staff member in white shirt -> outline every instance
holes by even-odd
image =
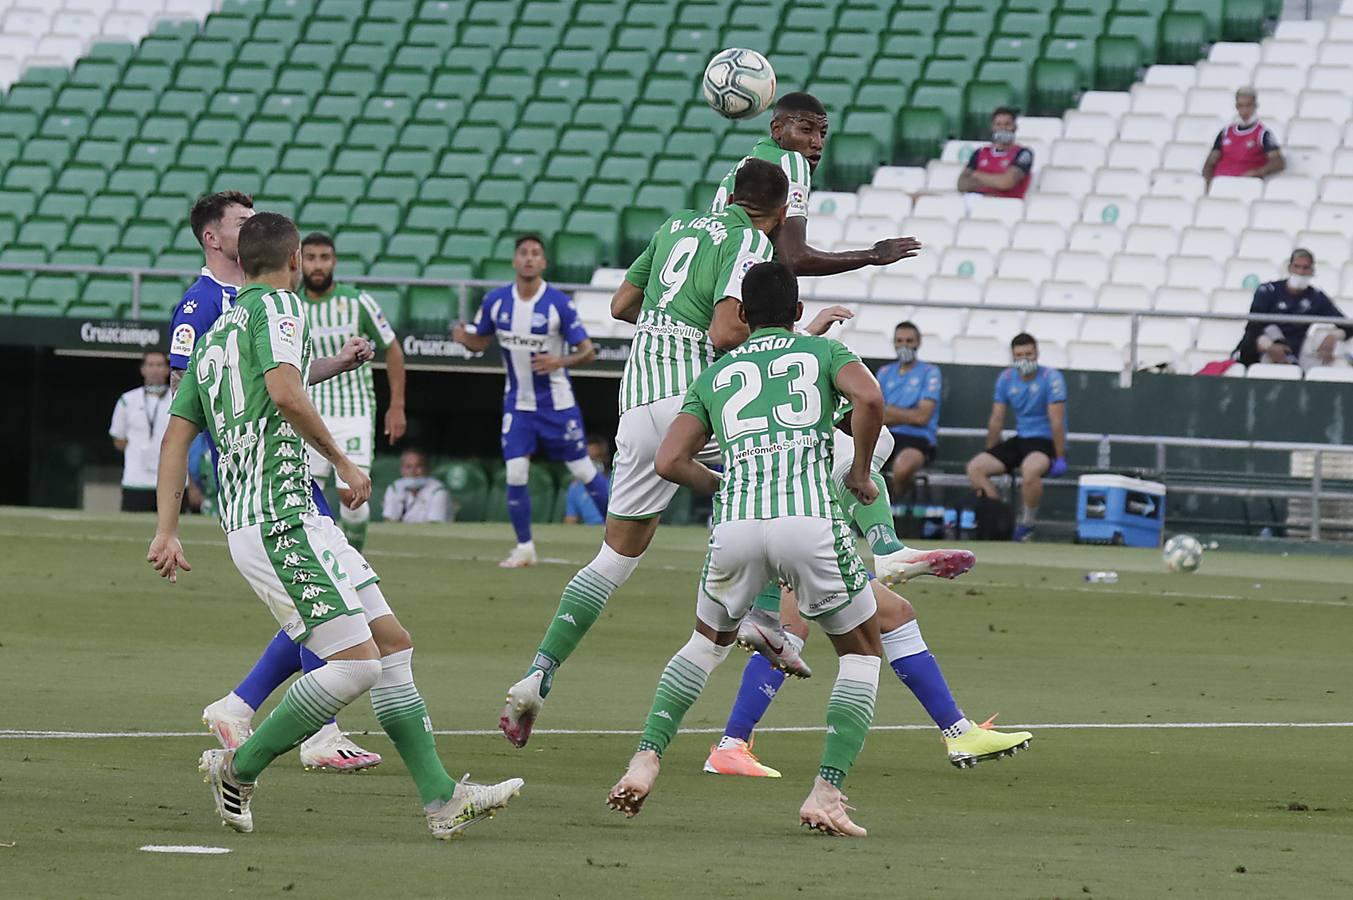
[[[155,512],[159,452],[162,439],[170,417],[169,364],[167,356],[159,351],[148,351],[143,356],[140,371],[144,384],[121,395],[114,409],[109,432],[115,447],[124,455],[121,507],[123,512]]]

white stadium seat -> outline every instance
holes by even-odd
[[[1042,365],[1063,370],[1068,368],[1068,357],[1064,345],[1040,340],[1039,345],[1039,360]]]
[[[1047,280],[1042,283],[1039,293],[1039,306],[1051,309],[1088,308],[1095,306],[1095,286],[1089,283]]]
[[[956,163],[949,163],[937,160],[931,160],[926,167],[927,174],[926,178],[925,189],[929,191],[954,192],[958,177],[965,167]]]
[[[1324,22],[1318,20],[1302,21],[1291,19],[1286,19],[1278,22],[1273,35],[1273,41],[1290,42],[1309,46],[1319,44],[1326,38],[1326,26]]]
[[[1077,282],[1087,285],[1098,285],[1108,278],[1109,260],[1103,254],[1068,250],[1060,253],[1055,257],[1053,277],[1056,281],[1067,282]],[[1091,305],[1091,302],[1076,305]]]
[[[1109,137],[1116,133],[1118,119],[1130,110],[1131,98],[1126,92],[1116,91],[1099,91],[1091,90],[1082,94],[1078,102],[1078,110],[1083,113],[1092,114],[1106,114],[1114,121],[1109,131]],[[1069,111],[1066,118],[1068,125],[1072,119]]]
[[[1029,307],[1037,304],[1037,286],[1030,280],[996,277],[988,280],[984,287],[984,304],[988,307],[1011,306]]]
[[[1140,83],[1149,86],[1160,86],[1183,90],[1193,86],[1196,82],[1197,76],[1196,66],[1190,65],[1151,65],[1147,69],[1145,74]]]
[[[899,271],[884,270],[875,277],[870,286],[870,299],[894,302],[914,302],[924,298],[926,279]]]
[[[882,216],[899,223],[910,214],[913,201],[910,195],[898,190],[865,186],[861,186],[858,196],[858,205],[855,211],[856,215]]]
[[[923,195],[917,198],[912,210],[915,217],[940,219],[954,224],[966,216],[966,208],[963,196],[953,192],[953,181],[946,187],[947,193],[935,195]]]
[[[1161,150],[1159,169],[1163,169],[1196,174],[1200,173],[1207,151],[1200,151],[1196,144],[1171,141],[1163,146]]]
[[[978,145],[971,141],[963,140],[947,140],[942,149],[940,160],[947,163],[966,164],[970,155],[977,149]]]
[[[1297,118],[1290,121],[1288,125],[1287,143],[1293,146],[1307,146],[1316,147],[1329,151],[1340,145],[1341,137],[1341,128],[1340,124],[1318,119]]]
[[[1068,236],[1062,225],[1049,221],[1025,221],[1016,224],[1010,231],[1010,247],[1014,249],[1033,250],[1052,255],[1066,247]]]
[[[1061,137],[1063,133],[1063,120],[1058,117],[1030,117],[1020,117],[1018,124],[1019,141],[1023,142],[1033,140],[1044,142],[1051,142]]]
[[[1072,341],[1066,345],[1067,359],[1066,368],[1073,370],[1114,372],[1123,370],[1123,354],[1121,348],[1111,344],[1098,342]]]
[[[1151,196],[1174,198],[1185,201],[1188,206],[1205,194],[1206,184],[1200,173],[1201,163],[1199,163],[1198,170],[1188,172],[1157,170],[1152,176]]]
[[[902,223],[900,230],[901,234],[917,238],[923,245],[922,255],[937,256],[946,248],[954,244],[956,227],[944,219],[922,217],[914,214]]]
[[[999,277],[1005,278],[1026,279],[1038,283],[1048,280],[1051,276],[1052,264],[1048,256],[1039,251],[1012,249],[1007,249],[1000,254],[996,272]]]
[[[1188,319],[1179,318],[1164,318],[1144,317],[1139,324],[1138,340],[1140,344],[1168,347],[1176,356],[1188,350],[1193,341],[1193,329]]]
[[[1106,310],[1147,310],[1151,308],[1152,300],[1152,292],[1139,284],[1119,283],[1108,283],[1100,287],[1096,297],[1096,307]],[[1115,265],[1120,257],[1115,257]]]
[[[620,286],[624,281],[626,270],[619,268],[599,268],[594,271],[589,283],[594,286],[605,288],[612,291]]]
[[[52,14],[44,10],[28,7],[14,7],[3,14],[3,32],[7,34],[21,34],[39,38],[48,32],[51,22]]]
[[[1109,225],[1121,230],[1125,229],[1135,222],[1137,210],[1136,203],[1131,197],[1136,195],[1107,195],[1099,192],[1086,197],[1082,206],[1081,221]]]
[[[1094,191],[1099,194],[1122,195],[1129,197],[1144,195],[1150,188],[1150,176],[1140,171],[1100,168],[1095,176]]]
[[[1353,176],[1327,176],[1320,180],[1318,199],[1323,203],[1353,204]]]
[[[910,305],[867,303],[861,305],[855,316],[851,321],[853,331],[857,334],[868,333],[886,335],[890,346],[893,333],[897,324],[912,317],[914,313],[914,307]]]
[[[1248,290],[1252,292],[1258,284],[1274,279],[1280,270],[1280,266],[1265,259],[1239,256],[1227,258],[1223,272],[1223,278],[1219,287],[1235,290]],[[1285,252],[1282,258],[1286,259]]]
[[[1149,291],[1153,291],[1165,283],[1168,269],[1164,259],[1153,255],[1131,254],[1122,253],[1115,256],[1111,263],[1110,274],[1110,281],[1120,285],[1139,286]]]
[[[873,180],[873,186],[899,189],[909,193],[914,193],[924,188],[926,176],[926,169],[919,167],[907,167],[885,166],[876,170]]]
[[[1299,366],[1292,364],[1257,363],[1249,366],[1246,372],[1246,377],[1252,379],[1280,380],[1285,381],[1297,381],[1302,380],[1303,374]]]
[[[1335,150],[1332,159],[1330,174],[1339,175],[1353,175],[1353,147],[1344,146]],[[1349,80],[1353,83],[1353,72],[1350,72]]]
[[[983,309],[973,311],[967,323],[967,335],[1001,338],[1007,341],[1024,329],[1025,313],[1004,310]]]
[[[1229,314],[1244,314],[1249,312],[1253,299],[1253,291],[1230,289],[1219,289],[1211,292],[1209,303],[1212,313]]]
[[[1224,115],[1234,107],[1234,89],[1221,87],[1194,87],[1188,91],[1184,113],[1191,115],[1204,115],[1211,116]]]
[[[949,275],[935,275],[926,281],[924,300],[928,302],[955,303],[981,303],[983,299],[983,286],[981,281],[972,278]]]
[[[1226,117],[1221,115],[1202,115],[1184,114],[1173,120],[1172,139],[1177,142],[1191,143],[1201,147],[1210,148],[1215,141],[1219,131],[1227,125]]]
[[[969,219],[959,223],[955,231],[954,242],[955,246],[984,248],[994,251],[999,251],[1008,245],[1012,229],[998,222]]]
[[[856,193],[827,191],[816,191],[811,194],[809,205],[809,219],[810,223],[819,217],[826,216],[845,219],[855,214],[861,195]],[[861,194],[865,191],[862,187]]]
[[[1314,205],[1311,210],[1308,225],[1312,230],[1333,231],[1340,231],[1346,234],[1353,235],[1353,204],[1343,203],[1328,203],[1322,202]]]
[[[1284,177],[1289,173],[1317,178],[1329,174],[1335,148],[1325,146],[1290,144],[1283,148],[1283,154],[1287,164]]]
[[[1225,354],[1230,352],[1239,342],[1246,324],[1244,320],[1200,320],[1196,334],[1195,343],[1198,350],[1214,353]]]
[[[1214,260],[1203,257],[1173,256],[1166,262],[1167,270],[1166,285],[1171,287],[1194,288],[1203,291],[1210,291],[1221,284],[1222,274],[1222,266]]]
[[[1306,248],[1312,252],[1318,264],[1324,264],[1332,267],[1341,266],[1350,259],[1349,239],[1351,235],[1344,233],[1308,230],[1298,233],[1294,240],[1294,246]]]
[[[1252,227],[1273,231],[1280,231],[1290,234],[1305,228],[1309,217],[1307,205],[1283,196],[1289,191],[1270,190],[1277,182],[1286,181],[1284,177],[1269,180],[1270,198],[1250,204],[1248,212],[1249,223]],[[1313,193],[1315,183],[1309,182]]]
[[[1178,361],[1178,354],[1173,348],[1163,345],[1139,343],[1136,348],[1137,358],[1137,368],[1141,370],[1150,369],[1162,366],[1171,367],[1175,366]]]
[[[1229,257],[1235,251],[1236,237],[1229,232],[1218,228],[1192,227],[1183,228],[1180,234],[1178,253],[1184,255],[1210,256],[1221,259]]]
[[[1118,347],[1126,347],[1131,339],[1131,322],[1129,316],[1101,315],[1086,314],[1083,320],[1080,333],[1081,341],[1105,343]]]
[[[1207,195],[1214,198],[1238,200],[1247,203],[1260,199],[1264,190],[1264,179],[1249,177],[1239,177],[1219,176],[1212,179]]]
[[[1353,36],[1348,36],[1341,40],[1331,40],[1321,45],[1315,62],[1319,65],[1348,66],[1350,57],[1348,55],[1353,49]],[[1310,81],[1308,69],[1308,85],[1315,87],[1318,83]]]
[[[1182,228],[1193,220],[1193,204],[1180,198],[1165,196],[1149,196],[1142,199],[1138,205],[1136,223],[1141,224],[1163,225],[1175,228]]]
[[[1236,200],[1211,197],[1206,197],[1198,200],[1195,207],[1193,221],[1195,225],[1222,229],[1237,236],[1247,223],[1248,207],[1246,203]]]
[[[1222,60],[1202,62],[1196,66],[1198,77],[1196,83],[1196,87],[1218,87],[1234,91],[1237,87],[1245,85],[1251,81],[1252,71],[1256,66],[1261,52],[1257,45],[1241,45],[1253,48],[1254,61],[1250,62],[1235,60]],[[1214,49],[1224,45],[1214,45]]]
[[[1246,42],[1217,42],[1210,47],[1207,62],[1198,64],[1199,69],[1206,65],[1220,63],[1238,65],[1252,69],[1260,60],[1261,48],[1258,44]]]
[[[1346,41],[1353,42],[1353,15],[1337,15],[1327,20],[1327,26],[1325,46],[1334,43]]]
[[[1106,164],[1109,169],[1136,171],[1149,174],[1160,165],[1160,148],[1151,143],[1139,141],[1116,141],[1108,145]]]
[[[929,336],[922,332],[925,337],[924,343],[926,361],[938,364],[947,364],[953,362],[953,354],[950,345],[942,336]]]
[[[989,250],[967,247],[951,247],[943,252],[940,267],[940,274],[970,279],[982,283],[994,273],[995,263],[995,254]]]
[[[810,244],[817,247],[828,246],[844,240],[845,223],[841,220],[825,216],[809,216],[807,224],[807,238]]]
[[[1040,344],[1054,344],[1062,346],[1076,338],[1079,327],[1076,316],[1057,313],[1034,312],[1029,314],[1025,323],[1025,329],[1037,338]],[[1045,364],[1051,364],[1045,359]]]
[[[1179,235],[1174,228],[1167,225],[1148,225],[1138,223],[1126,230],[1123,252],[1138,254],[1158,255],[1164,257],[1178,253]]]
[[[1105,148],[1102,144],[1093,141],[1064,138],[1053,143],[1049,162],[1053,166],[1085,170],[1093,170],[1103,165],[1106,153]]]
[[[1058,195],[1039,194],[1028,196],[1025,206],[1025,221],[1058,224],[1074,222],[1080,218],[1081,200]]]
[[[1117,133],[1117,116],[1102,112],[1085,111],[1082,104],[1082,109],[1069,111],[1065,114],[1063,140],[1087,141],[1099,145],[1110,144]]]
[[[844,241],[857,247],[866,246],[871,246],[877,241],[897,236],[898,226],[892,220],[881,217],[864,217],[856,216],[847,220],[844,235]]]
[[[939,340],[947,342],[963,333],[968,314],[967,310],[949,309],[933,307],[918,307],[913,314],[913,318],[927,340],[932,336]]]
[[[953,362],[957,364],[994,366],[1004,364],[1008,355],[1008,344],[994,338],[967,336],[959,336],[952,339]]]
[[[1130,90],[1133,113],[1155,114],[1168,117],[1174,117],[1183,113],[1186,96],[1183,90],[1169,86],[1157,86],[1146,83],[1133,84]]]
[[[1091,192],[1092,180],[1089,172],[1081,168],[1055,167],[1050,166],[1039,171],[1038,190],[1043,193],[1052,194],[1060,194],[1077,197],[1082,197]]]
[[[1123,250],[1124,230],[1115,226],[1097,223],[1083,222],[1072,226],[1067,246],[1069,250],[1096,254],[1103,257],[1109,257]]]
[[[1022,219],[1024,214],[1024,200],[1017,198],[995,197],[980,195],[968,198],[968,218],[1002,223],[1008,226]]]
[[[1172,312],[1190,312],[1205,313],[1209,311],[1209,291],[1191,288],[1161,287],[1154,294],[1154,308],[1161,311]]]
[[[1278,77],[1278,73],[1288,69],[1300,73],[1312,62],[1313,48],[1304,42],[1269,40],[1264,43],[1261,55],[1261,64],[1255,68],[1254,86],[1260,90],[1269,87],[1285,87],[1292,82],[1283,77]],[[1273,73],[1266,78],[1266,73]],[[1300,86],[1301,80],[1295,83]]]
[[[874,273],[870,267],[849,272],[803,279],[799,283],[809,288],[813,298],[830,298],[829,303],[856,302],[862,301],[869,296],[869,285]],[[812,318],[805,311],[805,322]]]
[[[1341,91],[1327,90],[1305,90],[1299,97],[1297,113],[1301,118],[1324,119],[1347,122],[1353,116],[1353,98]]]
[[[101,26],[100,37],[104,39],[119,39],[135,42],[148,31],[150,21],[148,16],[132,12],[114,12],[108,14],[104,19]]]
[[[1170,141],[1174,130],[1171,120],[1164,116],[1152,114],[1129,113],[1120,120],[1119,139],[1126,141],[1141,141],[1161,146]]]
[[[1347,367],[1322,366],[1310,369],[1305,373],[1305,380],[1309,382],[1324,382],[1353,383],[1353,368]]]
[[[891,331],[886,333],[868,332],[853,330],[844,334],[843,341],[853,352],[864,358],[885,359],[895,356]],[[931,348],[927,347],[926,359],[933,360]]]

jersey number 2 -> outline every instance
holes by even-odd
[[[770,412],[779,424],[787,428],[806,428],[819,421],[822,413],[822,400],[816,385],[820,370],[817,357],[806,353],[790,353],[771,361],[766,368],[772,379],[787,378],[791,401],[775,405]],[[722,409],[722,428],[724,441],[731,441],[750,433],[766,431],[770,425],[766,416],[743,417],[744,410],[763,392],[763,381],[760,368],[753,362],[744,360],[732,364],[721,370],[715,378],[714,387],[719,390],[732,386],[735,379],[741,383]]]

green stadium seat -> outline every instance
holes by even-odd
[[[483,96],[473,100],[464,115],[467,122],[485,123],[500,128],[510,128],[519,118],[521,104],[518,99],[502,96]]]
[[[1043,54],[1040,61],[1069,61],[1075,64],[1078,72],[1077,83],[1082,90],[1088,89],[1092,86],[1096,67],[1095,46],[1093,42],[1079,39],[1065,39],[1058,37],[1049,37],[1044,40]]]
[[[398,204],[386,201],[363,200],[356,203],[351,207],[348,218],[348,224],[356,226],[364,226],[377,229],[387,240],[401,227],[402,211]]]
[[[965,113],[961,130],[961,137],[968,140],[981,140],[986,138],[990,130],[991,112],[999,106],[1019,106],[1018,98],[1012,86],[1008,82],[979,80],[969,82],[964,89],[964,105]]]
[[[372,199],[392,201],[404,206],[420,195],[420,179],[410,175],[396,175],[383,173],[373,177],[367,188],[367,196]],[[295,196],[304,196],[304,191],[294,191]]]
[[[1097,36],[1101,34],[1106,10],[1094,12],[1084,11],[1069,12],[1065,8],[1053,17],[1050,35],[1058,38],[1071,39],[1092,43]]]
[[[450,97],[427,95],[417,105],[415,113],[417,119],[421,122],[433,122],[448,126],[457,124],[462,120],[464,115],[465,105],[461,99],[454,97]]]
[[[338,173],[344,173],[365,174],[380,171],[385,157],[384,151],[367,148],[340,147],[330,167],[331,171]]]
[[[511,218],[509,229],[514,235],[530,234],[539,234],[547,239],[562,229],[564,216],[564,210],[557,206],[542,204],[524,204],[516,209]]]
[[[1221,39],[1224,13],[1224,7],[1229,5],[1232,0],[1196,0],[1172,0],[1170,7],[1171,12],[1178,14],[1197,14],[1203,17],[1205,24],[1205,41],[1214,42]]]
[[[39,115],[52,107],[57,92],[49,85],[20,81],[11,85],[5,99],[5,108],[27,110]]]
[[[957,35],[945,34],[940,36],[935,44],[934,55],[940,57],[962,59],[970,68],[985,56],[988,40],[985,35],[973,35],[965,34]]]
[[[116,170],[110,173],[107,189],[111,192],[131,194],[138,196],[145,196],[154,192],[159,182],[159,171],[147,165],[139,164],[129,159]],[[133,144],[133,150],[137,145]]]
[[[277,145],[289,143],[296,139],[296,129],[289,120],[280,118],[257,117],[245,127],[240,139],[242,142],[250,144]]]
[[[488,151],[476,149],[462,149],[452,148],[443,152],[438,162],[436,173],[442,176],[460,177],[475,180],[482,176],[489,169],[490,159]]]
[[[85,195],[76,193],[61,193],[54,190],[44,195],[39,202],[35,214],[45,219],[60,219],[68,224],[85,215],[88,208],[89,202]]]
[[[380,256],[386,240],[379,230],[373,227],[346,225],[339,228],[334,236],[335,245],[344,256],[360,260],[363,268],[369,268]]]
[[[289,92],[275,91],[263,96],[257,104],[258,111],[270,117],[286,118],[294,123],[298,123],[310,114],[311,102],[306,96]],[[242,114],[236,117],[247,118],[253,114],[252,110],[245,111],[246,102],[245,98],[253,96],[242,94],[216,94],[208,111],[215,116],[235,115],[234,111],[238,108]]]
[[[1054,115],[1073,105],[1081,90],[1083,74],[1079,63],[1068,59],[1040,59],[1033,66],[1029,113],[1033,115]]]
[[[431,86],[431,73],[416,69],[391,68],[386,71],[380,81],[377,91],[383,96],[398,96],[414,98],[419,97],[428,91]]]
[[[75,163],[66,166],[59,175],[54,186],[55,190],[76,193],[86,197],[96,196],[106,188],[108,175],[102,168]]]
[[[15,162],[5,170],[0,186],[7,189],[21,189],[37,193],[44,193],[51,187],[55,179],[51,168],[47,165]]]
[[[88,199],[87,213],[90,218],[108,219],[121,222],[128,221],[135,216],[140,206],[140,201],[138,197],[131,194],[101,191]]]
[[[870,181],[875,170],[880,166],[889,163],[889,154],[878,139],[871,133],[848,132],[834,136],[824,153],[825,180],[830,190],[848,191],[852,192]],[[887,134],[886,128],[880,133]]]
[[[383,172],[393,175],[408,175],[420,178],[425,177],[433,172],[437,163],[435,152],[429,149],[395,146],[386,157]]]
[[[34,137],[25,143],[18,160],[29,163],[38,163],[58,167],[71,155],[71,144],[67,140],[58,138]]]
[[[386,247],[387,258],[404,257],[416,260],[419,266],[435,256],[441,246],[441,230],[421,231],[412,230],[413,226],[405,224],[406,230],[394,235]]]
[[[102,315],[118,319],[128,314],[132,298],[132,286],[130,277],[119,275],[93,275],[86,281],[79,301],[85,304],[101,306],[108,311]],[[67,315],[73,314],[68,306]],[[109,265],[105,257],[105,265]]]
[[[922,82],[914,86],[908,104],[912,108],[930,108],[940,112],[944,120],[944,133],[946,138],[956,136],[963,117],[963,92],[961,87],[953,83],[942,84],[930,82]]]
[[[80,298],[83,286],[81,276],[70,274],[40,273],[35,275],[29,285],[26,299],[54,307],[54,314],[61,315],[66,305]]]
[[[1137,78],[1137,74],[1144,64],[1144,50],[1137,38],[1105,34],[1096,39],[1096,65],[1094,83],[1097,90],[1126,91]]]
[[[132,243],[122,236],[121,226],[114,221],[87,220],[77,222],[64,242],[67,246],[90,250],[97,253],[101,256],[118,244],[120,240],[129,244]],[[146,246],[159,246],[152,244]]]
[[[1012,4],[1007,4],[1005,9],[997,17],[995,25],[995,34],[1005,38],[1018,36],[1038,40],[1049,31],[1050,24],[1048,12],[1013,8]]]
[[[1208,27],[1208,20],[1203,14],[1196,12],[1175,12],[1171,11],[1161,17],[1159,27],[1159,62],[1166,64],[1187,64],[1199,58],[1207,41]]]
[[[1267,13],[1264,0],[1226,0],[1222,25],[1222,40],[1237,42],[1257,42],[1263,37],[1265,20]]]
[[[74,142],[81,138],[88,132],[90,125],[90,117],[79,111],[65,111],[57,109],[48,114],[43,120],[38,134],[42,137],[62,140],[69,144]]]
[[[474,191],[474,199],[476,203],[507,207],[514,206],[522,201],[526,192],[526,183],[523,178],[512,176],[491,176],[480,180]]]
[[[142,248],[128,248],[116,247],[104,255],[102,265],[109,267],[124,267],[149,268],[154,265],[156,257],[150,250]]]
[[[274,172],[266,176],[263,187],[264,193],[271,196],[286,196],[301,200],[310,196],[314,188],[315,180],[309,172],[284,170]]]
[[[656,231],[673,211],[652,207],[641,207],[629,206],[622,211],[620,217],[620,242],[618,264],[625,266],[631,264],[643,251]]]
[[[496,236],[508,226],[509,216],[507,206],[500,204],[483,203],[477,201],[463,206],[456,222],[458,230]]]
[[[942,109],[928,107],[906,107],[899,112],[896,129],[894,163],[902,165],[924,165],[927,160],[938,157],[944,142],[949,137],[948,120]]]
[[[1026,108],[1028,101],[1030,66],[1022,61],[1008,60],[985,60],[979,66],[976,73],[977,79],[983,82],[998,82],[1007,85],[1011,92],[1012,105],[1019,109]],[[981,106],[974,107],[970,104],[968,108],[970,116],[981,112]]]
[[[470,522],[483,522],[487,511],[489,481],[485,469],[475,460],[454,460],[435,470],[434,475],[445,484],[452,501],[455,521]]]
[[[330,170],[338,148],[333,146],[295,143],[284,147],[277,167],[279,170],[320,172]]]

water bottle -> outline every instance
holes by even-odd
[[[1115,571],[1091,571],[1084,576],[1084,580],[1089,583],[1097,583],[1116,584],[1118,581],[1118,573]]]

